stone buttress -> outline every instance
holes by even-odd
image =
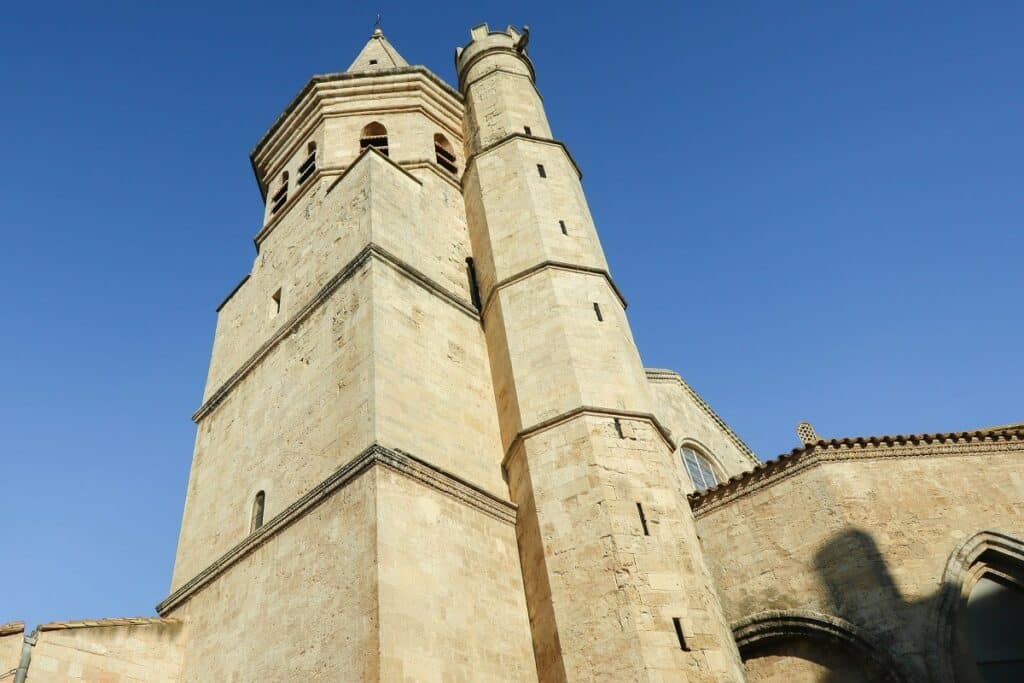
[[[471,42],[456,53],[456,63],[466,111],[465,132],[468,160],[462,182],[500,424],[504,463],[513,500],[518,506],[517,532],[538,673],[541,681],[743,681],[742,666],[702,557],[671,437],[654,417],[650,390],[625,314],[625,303],[611,278],[580,182],[580,173],[566,147],[552,137],[525,48],[528,36],[513,29],[493,33],[484,25],[473,29]]]

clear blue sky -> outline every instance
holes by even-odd
[[[678,369],[765,459],[795,446],[794,423],[807,418],[826,436],[963,429],[1023,419],[1021,341],[1024,180],[1023,4],[942,2],[556,3],[152,3],[11,3],[0,26],[0,195],[3,199],[3,325],[0,354],[4,530],[0,542],[0,618],[29,621],[147,614],[167,593],[194,434],[189,417],[200,401],[218,304],[251,265],[262,210],[247,153],[311,74],[344,70],[365,41],[380,6],[387,35],[411,63],[425,64],[451,83],[453,51],[476,22],[531,24],[531,51],[552,125],[580,162],[591,206],[646,365]]]

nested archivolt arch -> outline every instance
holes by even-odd
[[[770,610],[751,615],[732,624],[733,634],[738,648],[744,659],[755,647],[786,639],[822,641],[841,648],[865,663],[870,663],[881,676],[880,680],[889,683],[903,683],[908,680],[900,670],[891,654],[861,628],[840,618],[808,610]]]
[[[967,601],[977,582],[984,577],[992,576],[1024,588],[1024,541],[1008,533],[992,530],[984,530],[966,537],[954,549],[947,561],[932,617],[931,654],[929,663],[934,681],[974,681],[980,679],[973,660],[965,626]]]

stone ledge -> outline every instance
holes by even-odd
[[[24,632],[25,624],[23,621],[13,621],[1,624],[0,625],[0,637],[12,635]]]
[[[156,611],[164,616],[178,607],[239,561],[375,466],[382,466],[418,482],[501,522],[514,526],[516,519],[516,506],[455,475],[403,451],[373,444],[220,557],[156,606]]]
[[[487,154],[496,149],[512,141],[519,139],[561,147],[577,174],[578,178],[582,179],[583,175],[581,170],[565,143],[554,139],[539,137],[517,132],[508,135],[490,144],[469,156],[466,161],[462,176],[462,185],[464,189],[466,179],[477,158]]]
[[[583,266],[560,261],[546,260],[499,281],[491,286],[486,299],[481,308],[481,316],[485,315],[492,301],[500,290],[521,281],[542,270],[555,269],[604,277],[625,311],[628,304],[607,270],[587,266]]]
[[[692,494],[688,497],[695,516],[699,518],[736,500],[778,483],[803,471],[827,462],[838,462],[859,459],[874,459],[916,457],[953,457],[966,454],[970,443],[970,452],[1002,452],[1024,448],[1024,428],[1006,430],[957,432],[929,434],[877,436],[824,440],[795,449],[790,453],[766,462],[747,472],[702,492]]]
[[[503,470],[512,458],[513,454],[517,452],[516,447],[520,442],[542,432],[581,416],[588,416],[621,418],[644,421],[652,425],[670,451],[675,451],[675,446],[670,431],[664,427],[654,414],[620,409],[611,409],[592,406],[581,406],[537,423],[519,431],[509,444],[502,462]]]
[[[395,255],[371,242],[365,247],[321,288],[314,297],[289,319],[236,370],[200,407],[192,416],[193,421],[198,422],[212,412],[230,393],[262,360],[279,343],[294,331],[345,282],[358,272],[360,268],[373,259],[386,263],[426,290],[450,304],[474,320],[480,320],[480,315],[470,302],[465,301]]]
[[[85,628],[143,625],[177,625],[182,623],[180,619],[163,617],[120,617],[91,620],[59,621],[38,626],[36,630],[41,632]]]

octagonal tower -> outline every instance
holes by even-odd
[[[510,28],[497,33],[482,25],[472,29],[472,41],[456,53],[458,77],[466,108],[465,134],[469,156],[463,182],[472,246],[478,267],[484,318],[511,497],[519,507],[517,530],[539,678],[543,681],[743,680],[742,667],[700,550],[672,437],[654,415],[650,390],[625,314],[626,302],[612,280],[580,182],[581,174],[565,145],[552,137],[526,49],[529,33]]]
[[[217,330],[203,403],[195,415],[198,431],[170,596],[158,608],[161,614],[185,619],[189,636],[182,681],[438,680],[527,681],[536,679],[515,536],[515,512],[500,470],[503,455],[485,340],[467,266],[470,246],[461,191],[463,108],[460,95],[423,67],[409,66],[378,28],[347,72],[313,77],[260,141],[250,157],[266,205],[252,270],[218,309]],[[480,623],[501,634],[500,639],[480,632]]]

